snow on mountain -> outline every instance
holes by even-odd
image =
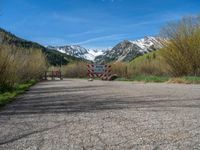
[[[88,53],[86,54],[85,55],[86,59],[89,60],[94,61],[94,59],[98,56],[103,54],[103,52],[101,49],[100,51],[98,50],[88,49]]]
[[[57,51],[68,54],[69,55],[74,56],[80,58],[86,59],[92,61],[94,61],[95,57],[96,57],[103,54],[103,51],[101,50],[87,49],[78,45],[72,45],[68,46],[69,45],[65,46],[58,46],[52,47],[54,46],[48,46],[48,48],[57,50]]]
[[[128,61],[132,60],[137,57],[149,52],[160,49],[163,47],[162,42],[163,39],[162,39],[158,37],[145,37],[145,38],[133,41],[126,40],[121,42],[115,46],[110,50],[104,52],[103,55],[100,55],[95,58],[95,62],[102,63],[113,61]]]
[[[141,48],[141,49],[140,51],[145,53],[153,50],[162,48],[163,46],[161,43],[161,39],[157,37],[147,37],[137,40],[133,41],[129,41],[133,43],[134,44],[135,44]]]
[[[104,63],[114,61],[128,61],[132,60],[137,57],[149,52],[151,52],[155,50],[157,50],[163,47],[162,42],[164,40],[158,37],[144,37],[144,38],[137,40],[132,41],[130,40],[125,40],[117,44],[117,45],[110,49],[103,50],[87,49],[78,45],[57,46],[56,47],[48,46],[48,48],[54,49],[60,52],[65,53],[72,56],[85,59],[99,63]]]

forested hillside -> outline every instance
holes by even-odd
[[[14,46],[20,49],[21,48],[27,50],[25,49],[30,49],[41,50],[46,56],[49,64],[52,65],[56,66],[61,64],[62,63],[64,65],[70,63],[68,62],[78,61],[82,59],[78,58],[61,53],[55,50],[49,49],[35,42],[25,40],[16,36],[13,34],[1,28],[0,29],[0,40],[1,44],[12,46]]]

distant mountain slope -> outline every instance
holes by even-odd
[[[52,65],[57,66],[55,65],[60,65],[62,61],[62,64],[66,64],[73,61],[78,61],[82,59],[78,58],[65,54],[62,53],[58,51],[47,48],[35,42],[25,40],[16,36],[13,34],[1,28],[0,29],[0,43],[2,44],[6,44],[15,46],[19,48],[22,47],[20,48],[32,49],[30,48],[37,49],[42,50],[42,51],[47,57],[48,62]]]
[[[94,61],[95,57],[96,57],[103,54],[103,50],[97,50],[91,49],[87,49],[78,45],[67,45],[65,46],[58,46],[52,47],[54,46],[48,46],[49,49],[53,49],[63,53],[67,53],[65,54],[79,58],[88,59],[86,60]]]
[[[130,61],[137,57],[149,52],[151,52],[155,50],[157,50],[163,47],[162,43],[160,38],[156,37],[145,37],[145,38],[138,40],[132,41],[126,40],[120,43],[115,46],[110,50],[104,52],[103,55],[97,56],[95,59],[95,61],[101,63],[115,61]]]

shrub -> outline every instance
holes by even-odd
[[[112,73],[113,74],[117,74],[119,78],[120,77],[127,77],[128,69],[128,64],[124,62],[118,62],[110,64],[111,65]]]
[[[181,20],[177,22],[171,23],[166,26],[162,29],[161,34],[163,37],[168,39],[168,40],[164,42],[165,47],[162,51],[162,56],[167,64],[170,66],[169,71],[173,76],[175,76],[194,75],[195,76],[200,75],[200,19],[197,17],[186,17]]]
[[[0,46],[0,85],[1,89],[5,88],[12,87],[17,80],[17,68],[16,70],[17,66],[17,62],[14,54],[16,52],[14,52],[6,46]]]
[[[85,62],[81,62],[83,61],[79,62],[71,63],[63,67],[63,69],[62,69],[64,77],[77,78],[83,78],[87,77],[87,63]]]
[[[45,57],[41,51],[37,50],[35,50],[31,49],[25,53],[23,52],[19,52],[22,53],[18,55],[24,55],[22,56],[24,57],[19,60],[21,65],[18,68],[18,73],[20,81],[24,82],[32,79],[38,79],[42,77],[46,69],[47,63]]]
[[[129,63],[128,68],[128,77],[131,77],[139,75],[150,75],[159,76],[168,75],[166,70],[167,66],[167,65],[162,59],[159,51],[155,51],[157,52],[152,52],[148,54],[146,54],[135,59],[131,62]]]
[[[11,88],[17,83],[25,82],[32,79],[40,79],[46,69],[47,65],[45,56],[44,56],[40,50],[32,49],[30,50],[20,49],[6,45],[0,45],[0,91],[10,88]]]

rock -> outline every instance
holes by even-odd
[[[117,74],[115,74],[111,75],[108,79],[110,81],[112,81],[118,78]]]

